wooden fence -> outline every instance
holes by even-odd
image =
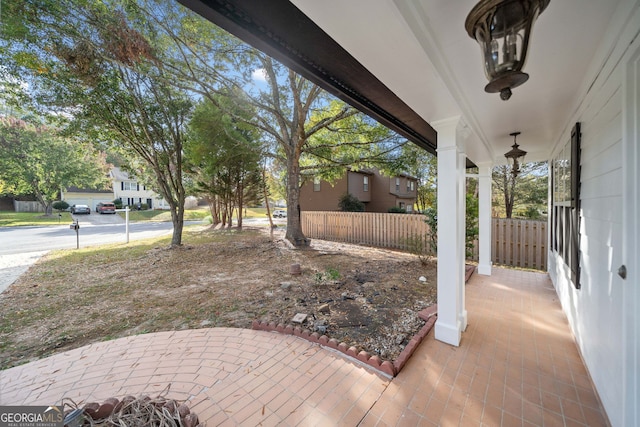
[[[492,260],[494,264],[536,269],[546,271],[547,267],[547,221],[503,219],[492,218]]]
[[[41,204],[37,201],[14,201],[14,208],[15,212],[44,212]]]
[[[301,212],[303,232],[307,237],[327,240],[412,251],[421,249],[424,253],[433,254],[431,249],[429,227],[424,220],[424,216],[415,214],[366,213],[339,212]],[[543,221],[501,219],[493,218],[492,223],[492,260],[494,264],[546,270],[547,264],[547,223]],[[476,243],[470,260],[478,260],[477,241]]]

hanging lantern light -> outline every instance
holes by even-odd
[[[504,154],[510,164],[512,169],[511,172],[514,178],[519,174],[520,170],[520,165],[524,159],[527,152],[519,148],[515,138],[522,132],[514,132],[509,135],[514,137],[514,143],[511,150]]]
[[[550,0],[481,0],[471,11],[467,17],[465,27],[470,37],[476,40],[480,45],[482,51],[486,77],[489,81],[485,88],[488,93],[500,93],[501,99],[508,100],[512,95],[511,89],[517,87],[528,80],[529,75],[522,71],[526,58],[530,35],[533,24],[539,15],[548,5]]]

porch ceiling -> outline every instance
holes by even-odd
[[[586,91],[599,69],[591,63],[597,54],[605,57],[608,51],[597,52],[619,0],[553,0],[535,24],[525,71],[531,75],[529,81],[514,90],[512,98],[505,102],[498,95],[484,93],[485,80],[478,44],[465,33],[464,21],[477,0],[351,0],[347,2],[339,0],[272,0],[268,2],[256,2],[252,0],[179,0],[184,4],[241,38],[257,47],[431,151],[434,147],[435,137],[431,124],[453,116],[461,116],[469,131],[465,150],[471,161],[501,163],[512,142],[509,132],[521,131],[518,142],[528,153],[527,160],[546,160],[581,102],[577,95]]]
[[[546,160],[578,106],[580,87],[588,87],[596,73],[588,68],[605,34],[619,0],[552,0],[535,24],[525,71],[531,75],[529,81],[514,90],[510,101],[502,101],[497,94],[488,94],[483,91],[486,84],[479,46],[466,33],[464,23],[467,15],[478,0],[401,0],[385,1],[353,0],[346,2],[338,0],[292,0],[300,9],[429,123],[460,114],[472,131],[465,151],[475,163],[487,161],[501,164],[512,143],[511,131],[521,131],[518,142],[528,154],[527,160]]]

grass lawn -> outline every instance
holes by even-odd
[[[43,226],[64,224],[72,222],[72,215],[68,212],[62,212],[61,214],[54,212],[51,216],[47,217],[42,213],[19,213],[11,211],[0,211],[0,227],[29,226]],[[129,216],[130,221],[171,221],[171,215],[169,211],[163,210],[149,210],[145,211],[130,211]],[[200,209],[186,210],[184,220],[201,220],[210,214],[208,209]],[[117,213],[124,218],[126,214],[123,212]]]
[[[169,211],[154,210],[142,211],[136,211],[134,210],[129,212],[130,221],[142,221],[146,220],[155,221],[171,221],[171,216]],[[211,215],[208,207],[199,207],[196,209],[185,211],[185,220],[201,220]],[[245,208],[243,218],[247,219],[252,218],[265,218],[267,214],[267,209],[258,207],[256,208]],[[125,214],[123,211],[118,213],[124,218]],[[236,220],[236,215],[234,215],[234,223]],[[278,209],[283,210],[283,208],[279,208]]]
[[[167,222],[171,221],[171,213],[167,210],[147,210],[143,211],[131,210],[129,213],[129,220],[133,222],[140,221],[152,221]],[[192,220],[201,220],[210,214],[207,208],[198,208],[196,209],[185,210],[184,219],[185,221]],[[124,220],[125,217],[125,212],[117,212]]]
[[[42,213],[33,213],[25,212],[19,213],[11,211],[0,211],[0,227],[5,226],[37,226],[56,225],[73,222],[70,212],[62,212],[59,217],[58,212],[54,212],[51,216],[47,217]]]
[[[38,226],[57,225],[72,222],[72,217],[69,212],[55,213],[48,217],[41,213],[19,213],[11,211],[0,211],[0,227],[27,226]],[[129,212],[129,218],[131,222],[142,221],[171,221],[171,213],[167,210],[153,210],[139,211],[133,210]],[[201,220],[210,215],[208,207],[197,207],[199,208],[186,210],[184,218],[185,221],[194,220]],[[265,218],[267,213],[266,208],[246,208],[244,218]],[[117,212],[121,217],[125,217],[125,212]]]

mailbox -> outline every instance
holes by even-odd
[[[72,223],[74,224],[70,224],[70,229],[74,230],[78,230],[79,228],[79,224],[77,223]]]

